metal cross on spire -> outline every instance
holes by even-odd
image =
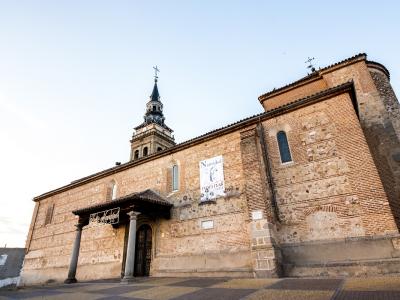
[[[155,66],[153,67],[155,74],[155,76],[154,77],[156,81],[158,78],[158,74],[156,73],[160,72],[160,71],[157,66]]]
[[[311,69],[312,72],[315,72],[316,70],[312,63],[311,62],[316,58],[312,57],[313,58],[307,57],[309,58],[305,61],[306,65],[308,62],[308,64],[307,68]]]

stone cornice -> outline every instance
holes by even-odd
[[[378,70],[387,76],[387,77],[390,81],[390,73],[385,66],[377,62],[367,60],[366,62],[369,69],[370,68]]]
[[[149,136],[155,136],[159,137],[165,141],[171,143],[175,143],[174,141],[174,137],[170,137],[161,132],[156,130],[157,129],[151,129],[134,136],[130,141],[132,143],[137,140],[139,140]]]
[[[361,53],[354,56],[341,61],[318,70],[298,80],[286,85],[268,92],[258,97],[258,99],[261,104],[265,101],[271,98],[287,92],[289,91],[308,84],[312,82],[323,78],[322,75],[355,63],[366,60],[367,55],[365,53]]]

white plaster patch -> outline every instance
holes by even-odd
[[[210,229],[214,228],[214,221],[210,220],[206,220],[208,221],[202,221],[201,224],[202,229]]]
[[[3,287],[11,285],[18,285],[18,284],[20,277],[20,276],[17,277],[7,278],[0,280],[0,288]]]
[[[307,218],[308,227],[309,227],[308,239],[313,240],[318,240],[336,238],[341,238],[347,236],[359,236],[364,235],[364,230],[361,224],[361,220],[358,218],[347,219],[345,220],[338,218],[337,214],[333,212],[318,211]]]
[[[259,220],[263,218],[263,215],[261,210],[256,210],[258,211],[252,211],[252,220]]]
[[[3,254],[1,255],[0,256],[0,266],[3,265],[5,265],[8,255],[7,254]]]

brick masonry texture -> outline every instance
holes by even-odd
[[[371,126],[368,131],[367,138],[374,147],[373,155],[377,165],[381,166],[379,170],[386,191],[398,226],[400,227],[400,105],[386,75],[378,70],[374,69],[370,69],[370,73],[378,90],[380,97],[384,103],[386,112],[383,124],[375,124]]]
[[[147,220],[153,228],[154,241],[152,267],[153,274],[165,272],[187,272],[191,270],[203,271],[215,270],[218,265],[220,270],[229,272],[236,270],[248,272],[251,268],[247,203],[243,192],[244,186],[240,149],[240,132],[235,132],[174,154],[160,158],[116,174],[67,191],[40,201],[29,247],[24,266],[25,278],[44,280],[41,276],[60,280],[65,279],[75,233],[74,226],[77,221],[71,211],[80,208],[106,201],[108,183],[113,180],[118,184],[118,197],[151,188],[164,196],[174,204],[171,220]],[[83,279],[120,276],[123,258],[125,227],[114,229],[110,226],[92,227],[84,227],[82,238],[77,277]],[[223,154],[226,197],[218,199],[215,204],[200,205],[199,172],[199,161],[212,157]],[[180,189],[172,193],[167,181],[169,168],[176,163],[179,167]],[[55,203],[53,219],[51,225],[44,225],[46,210],[51,203]],[[214,228],[207,230],[201,229],[202,220],[214,220]],[[99,274],[96,266],[101,266],[102,270]],[[212,261],[212,256],[217,260],[218,264]],[[139,224],[144,221],[139,218]]]
[[[296,85],[265,97],[261,96],[260,100],[267,111],[293,101],[298,96],[304,96],[319,92],[328,87],[332,87],[345,82],[353,81],[355,88],[360,120],[361,125],[384,188],[389,200],[390,206],[398,227],[400,228],[400,116],[400,106],[391,86],[384,67],[376,63],[366,61],[365,55],[360,56],[333,67],[318,71],[312,76]],[[333,144],[330,151],[334,151]],[[310,149],[310,153],[316,150]]]
[[[338,238],[350,236],[375,235],[384,232],[397,232],[389,206],[361,128],[349,99],[343,95],[325,101],[267,121],[265,127],[270,131],[266,133],[276,183],[278,205],[282,222],[278,227],[280,242],[294,242]],[[281,164],[275,134],[282,129],[286,129],[290,146],[292,150],[293,163]]]
[[[396,96],[390,84],[388,77],[382,72],[378,70],[374,69],[370,69],[370,73],[382,100],[385,105],[386,111],[388,112],[388,116],[393,123],[394,128],[399,139],[400,137],[400,105]]]
[[[137,225],[150,224],[152,231],[151,276],[251,276],[264,277],[281,276],[286,257],[281,250],[289,245],[309,245],[360,239],[364,248],[376,252],[374,259],[396,259],[400,258],[398,229],[395,222],[399,217],[398,194],[398,181],[393,176],[399,170],[387,154],[397,147],[387,140],[395,134],[395,116],[388,114],[388,106],[395,107],[393,98],[383,101],[381,93],[388,93],[387,82],[378,76],[373,80],[365,60],[358,60],[334,70],[325,70],[319,79],[314,78],[308,90],[306,84],[278,96],[275,100],[268,99],[262,103],[268,110],[319,90],[353,80],[359,113],[358,117],[352,101],[353,93],[345,92],[337,93],[319,101],[271,116],[264,116],[257,121],[230,131],[152,158],[112,174],[42,197],[36,204],[27,242],[27,252],[22,274],[22,285],[64,280],[67,274],[77,220],[71,211],[107,201],[107,193],[111,181],[116,183],[118,197],[148,189],[154,190],[173,204],[170,220],[150,218],[144,215],[139,216]],[[83,228],[77,275],[78,280],[117,277],[121,275],[126,248],[126,226],[89,226]],[[220,155],[224,158],[225,196],[205,204],[200,202],[199,162]],[[286,132],[293,162],[281,164],[276,135],[281,129]],[[171,191],[171,167],[178,164],[179,172],[179,190]],[[317,275],[308,267],[302,266],[298,276]],[[204,230],[201,226],[202,221],[213,221],[213,228]],[[54,206],[50,224],[45,224],[48,208]],[[373,249],[379,242],[385,247],[385,253]],[[381,135],[379,142],[385,141],[384,146],[375,143],[377,135]],[[356,262],[362,261],[363,257],[352,254]],[[261,212],[260,218],[253,219],[254,212]],[[382,81],[379,93],[375,83]],[[394,266],[390,272],[399,272]],[[379,124],[390,124],[384,128]]]

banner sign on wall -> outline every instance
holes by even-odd
[[[225,188],[224,185],[223,162],[223,156],[217,156],[210,159],[204,160],[199,162],[200,172],[200,183],[201,197],[201,201],[205,201],[214,199],[225,195],[224,192]]]

